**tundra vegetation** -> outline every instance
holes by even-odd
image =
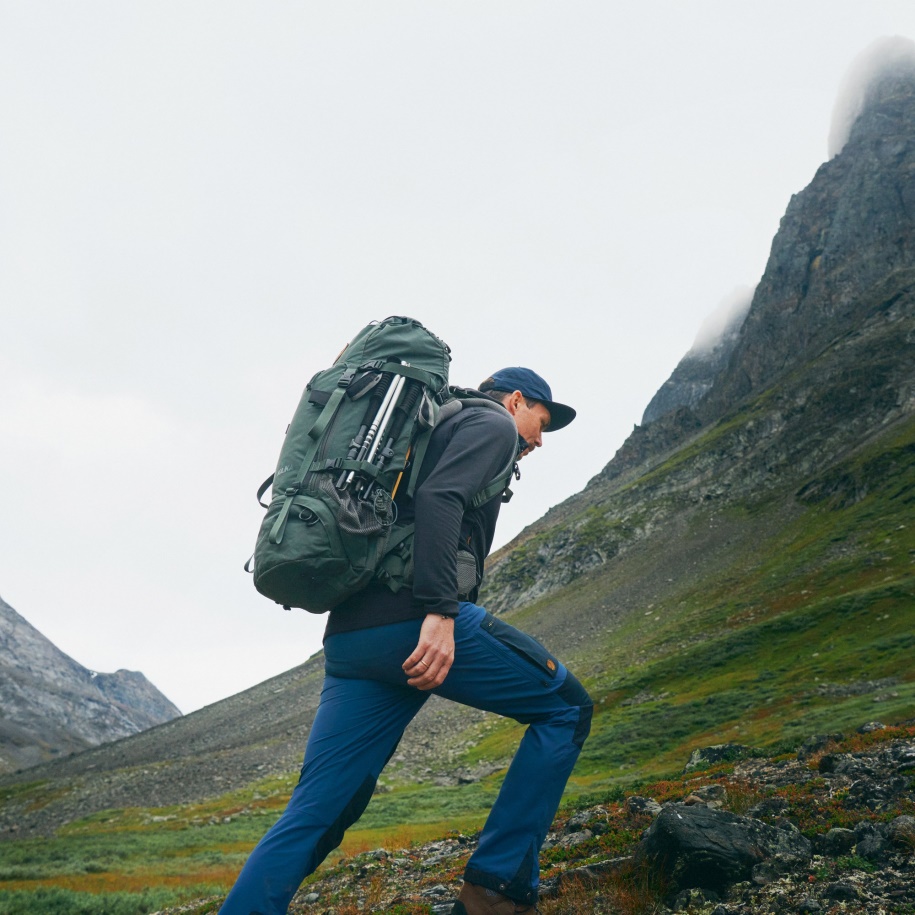
[[[647,794],[661,801],[684,793],[682,768],[693,749],[733,741],[771,756],[794,751],[809,734],[848,732],[878,715],[885,723],[911,718],[915,704],[915,673],[912,668],[915,567],[915,527],[911,523],[915,486],[915,421],[889,431],[797,492],[788,511],[781,497],[728,507],[722,522],[715,511],[693,513],[689,526],[698,538],[714,524],[724,524],[738,547],[725,553],[731,561],[682,576],[656,605],[622,617],[614,627],[592,631],[568,654],[597,702],[593,730],[568,789],[563,817],[602,802],[621,812],[625,795]],[[0,842],[0,913],[79,912],[141,915],[189,900],[217,898],[227,890],[251,847],[281,810],[294,784],[295,773],[261,780],[204,802],[150,809],[108,809],[64,825],[51,837]],[[522,728],[489,717],[468,727],[472,737],[453,765],[470,771],[484,763],[493,771],[465,784],[445,785],[419,780],[396,762],[358,825],[313,879],[317,880],[370,849],[406,849],[455,833],[471,836],[481,826]],[[775,789],[730,779],[727,765],[718,770],[735,812],[745,812],[760,796],[779,789],[791,801],[793,821],[805,834],[851,823],[837,797],[826,804],[803,786]],[[602,565],[557,593],[512,614],[513,621],[535,629],[544,612],[586,621],[602,606],[606,576],[619,573]],[[622,854],[636,842],[644,823],[633,823],[618,812],[581,848],[552,847],[543,853],[546,878],[570,864]],[[40,781],[15,783],[0,789],[0,804],[13,800],[37,811],[67,787]],[[630,874],[616,894],[651,898],[649,878]],[[451,860],[422,879],[457,882],[459,867]],[[914,732],[911,727],[856,738],[856,746]],[[410,904],[402,912],[431,911],[430,905]],[[569,883],[563,893],[592,893]]]

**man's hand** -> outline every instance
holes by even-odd
[[[427,614],[423,622],[417,647],[401,666],[408,676],[407,684],[421,690],[432,690],[443,683],[451,667],[454,657],[454,620],[437,614]]]

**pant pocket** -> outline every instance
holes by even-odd
[[[555,678],[559,670],[559,662],[537,640],[495,617],[487,611],[479,626],[499,642],[525,661],[535,667],[538,673],[546,674],[549,678]]]

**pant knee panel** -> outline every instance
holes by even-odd
[[[315,869],[333,849],[339,846],[346,829],[359,818],[366,808],[372,796],[376,782],[375,777],[368,775],[339,816],[318,841],[315,847],[311,871]]]
[[[567,671],[565,679],[558,692],[561,697],[571,706],[578,706],[580,711],[579,718],[573,737],[573,742],[580,750],[589,734],[593,711],[593,701],[578,679],[572,673]]]

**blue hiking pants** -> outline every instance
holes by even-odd
[[[395,750],[404,730],[430,695],[407,685],[402,665],[417,645],[422,620],[411,621],[332,635],[325,640],[325,679],[319,706],[308,740],[300,779],[283,814],[254,849],[220,911],[221,915],[282,915],[302,882],[340,842],[345,830],[357,820],[369,802],[379,774]],[[465,880],[497,891],[522,903],[535,903],[539,879],[538,854],[590,726],[592,703],[586,691],[570,672],[533,639],[471,603],[462,603],[455,627],[455,660],[443,684],[433,691],[438,695],[529,724],[464,874]]]

